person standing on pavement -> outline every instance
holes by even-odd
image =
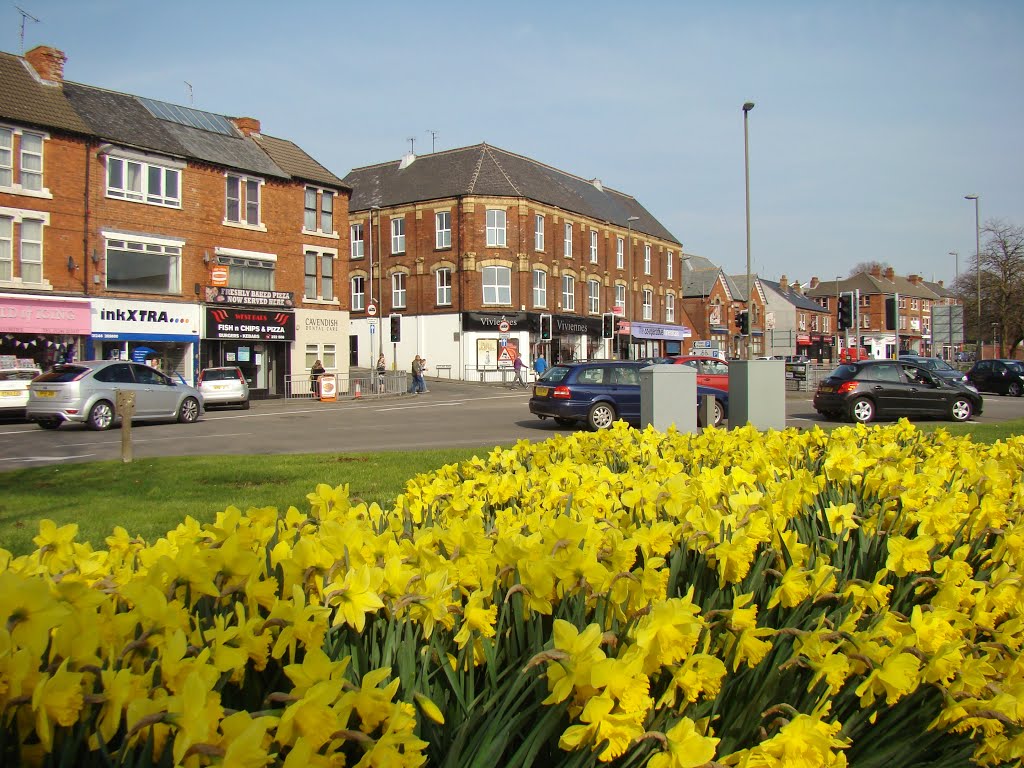
[[[384,380],[386,369],[386,361],[383,352],[381,352],[376,363],[376,370],[378,391],[384,391]]]
[[[310,377],[311,379],[311,391],[315,396],[319,396],[319,380],[321,375],[325,373],[325,369],[320,359],[317,359],[311,369]]]
[[[517,354],[513,362],[513,367],[515,374],[515,378],[512,386],[518,385],[523,388],[528,387],[523,378],[524,363],[521,355]]]
[[[533,367],[539,379],[547,369],[548,366],[543,354],[539,354],[536,358]]]

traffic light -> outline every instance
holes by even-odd
[[[734,317],[734,326],[738,333],[742,333],[743,321],[742,317],[743,313],[742,311],[736,311]]]
[[[887,297],[885,300],[885,326],[887,330],[896,330],[898,322],[897,319],[898,318],[897,299],[894,297]]]
[[[610,339],[614,338],[615,315],[611,313],[604,313],[602,316],[602,339]]]
[[[837,308],[837,326],[839,330],[846,330],[853,327],[853,309],[852,298],[849,293],[843,293],[838,297]]]
[[[390,332],[391,342],[398,343],[401,341],[401,326],[402,314],[390,314]]]
[[[750,330],[749,319],[750,318],[749,311],[742,311],[740,314],[740,334],[746,336],[750,334]]]
[[[540,314],[540,340],[551,340],[551,324],[552,318],[550,314]]]

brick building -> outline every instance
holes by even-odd
[[[807,295],[829,312],[833,327],[838,327],[837,314],[839,293],[854,292],[860,297],[857,307],[857,328],[839,334],[839,349],[859,349],[875,358],[892,358],[899,352],[927,355],[941,354],[942,350],[934,348],[932,341],[932,309],[935,304],[949,302],[949,295],[939,295],[919,275],[898,276],[892,267],[884,269],[877,265],[869,271],[832,281],[819,281],[817,277],[812,277],[806,291]],[[898,330],[886,328],[885,300],[899,294]],[[897,349],[897,330],[900,343]]]
[[[369,366],[382,350],[391,365],[405,367],[416,353],[426,357],[431,367],[446,366],[456,378],[480,378],[505,366],[516,353],[531,362],[540,353],[550,361],[678,354],[693,328],[681,304],[683,281],[681,243],[634,198],[603,186],[599,179],[584,179],[484,143],[473,146],[354,169],[343,180],[353,188],[350,210],[350,293],[353,362]],[[390,322],[375,323],[393,313],[401,314],[401,342],[391,343]],[[602,339],[602,315],[617,314],[615,340]],[[550,320],[550,338],[540,330]]]
[[[293,376],[304,378],[313,360],[322,357],[329,370],[347,370],[347,298],[338,298],[348,254],[348,186],[290,141],[261,135],[257,119],[235,118],[64,80],[64,53],[41,45],[22,57],[0,53],[0,356],[30,357],[43,366],[71,357],[139,358],[193,381],[199,367],[234,363],[243,369],[256,396],[285,394]]]

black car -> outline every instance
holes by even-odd
[[[1024,393],[1024,363],[1015,360],[998,359],[976,361],[966,376],[968,381],[980,391],[994,392],[1019,397]]]
[[[619,418],[638,426],[641,413],[640,372],[648,364],[635,361],[591,361],[593,362],[554,365],[535,383],[529,405],[530,412],[542,419],[553,418],[560,426],[570,426],[584,422],[593,430],[607,429]],[[715,398],[714,425],[718,426],[728,415],[728,392],[698,385],[696,394]]]
[[[888,360],[869,360],[841,364],[820,382],[813,399],[814,409],[828,418],[846,417],[857,422],[868,422],[878,417],[893,418],[917,416],[933,416],[962,422],[982,413],[983,399],[976,389],[968,385],[941,379],[924,367],[908,362]]]

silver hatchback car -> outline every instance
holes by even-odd
[[[57,429],[63,422],[84,423],[92,430],[107,430],[120,418],[116,411],[117,394],[119,390],[135,393],[134,421],[157,420],[175,420],[186,423],[196,422],[203,414],[203,395],[195,388],[175,380],[148,365],[118,360],[86,361],[57,366],[33,380],[29,387],[29,400],[26,410],[26,418],[37,423],[44,429]]]
[[[198,387],[204,398],[205,405],[239,405],[243,409],[248,409],[250,405],[248,385],[242,372],[237,366],[226,366],[202,369],[199,376]]]

